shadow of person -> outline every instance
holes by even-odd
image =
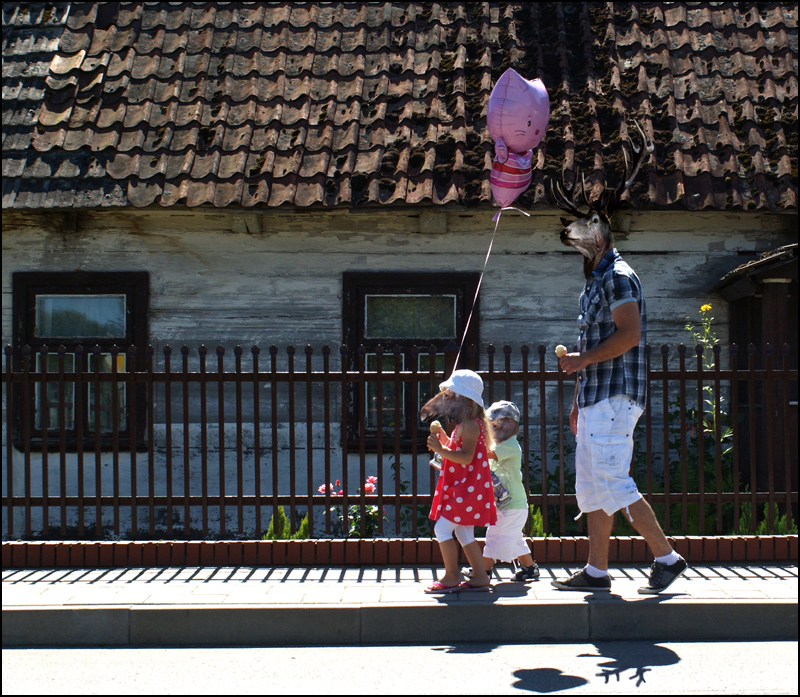
[[[561,670],[554,668],[538,668],[534,669],[520,669],[513,672],[516,681],[512,683],[512,687],[523,690],[540,693],[550,693],[577,688],[587,684],[589,680],[573,675],[563,674]]]
[[[494,643],[485,643],[462,643],[454,644],[449,646],[435,647],[431,650],[448,653],[461,654],[482,654],[489,653],[500,646],[500,644]]]
[[[525,583],[513,581],[502,581],[500,582],[493,583],[492,590],[495,595],[506,597],[521,597],[529,595],[529,586]]]
[[[640,641],[609,641],[594,643],[598,654],[579,654],[579,657],[604,658],[610,659],[598,662],[599,672],[595,676],[604,678],[606,684],[614,677],[618,683],[622,674],[631,671],[632,674],[624,676],[629,680],[636,680],[635,686],[638,687],[646,681],[645,674],[654,668],[676,664],[681,660],[679,655],[671,649],[652,642]]]

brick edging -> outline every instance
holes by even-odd
[[[2,542],[2,568],[71,568],[221,566],[287,566],[415,564],[442,564],[439,548],[434,539],[403,539],[265,541],[257,540],[233,541],[30,541]],[[798,560],[798,535],[774,536],[669,537],[676,550],[693,563],[758,562],[782,562]],[[535,561],[548,564],[584,562],[588,556],[588,538],[584,537],[527,538]],[[610,561],[614,563],[650,563],[652,558],[642,537],[611,537]]]

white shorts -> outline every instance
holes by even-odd
[[[629,474],[632,454],[634,429],[643,410],[635,402],[625,395],[618,395],[579,410],[576,461],[576,490],[578,505],[582,514],[602,509],[609,516],[639,500],[641,496],[634,481]]]
[[[475,541],[474,532],[474,526],[466,526],[455,523],[441,516],[436,522],[434,528],[434,533],[436,538],[439,543],[452,539],[454,533],[462,547]]]
[[[528,515],[527,509],[497,510],[497,524],[487,527],[486,542],[483,552],[483,556],[497,561],[510,562],[522,555],[530,554],[530,550],[524,539],[522,531],[527,521]]]

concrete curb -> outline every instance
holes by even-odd
[[[627,602],[620,598],[588,599],[584,603],[488,604],[457,603],[434,606],[407,604],[389,606],[369,605],[193,606],[129,606],[109,608],[85,607],[58,608],[20,607],[2,609],[2,646],[210,646],[369,645],[470,642],[523,643],[545,641],[651,640],[670,641],[796,640],[798,628],[797,602],[782,600],[670,601],[659,597]]]

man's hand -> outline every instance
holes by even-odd
[[[570,429],[576,437],[577,435],[577,431],[578,415],[579,411],[577,403],[573,403],[569,418]]]
[[[585,368],[588,363],[586,359],[586,354],[578,353],[569,353],[559,358],[559,364],[564,371],[569,375]]]
[[[615,332],[595,347],[582,353],[569,353],[559,359],[560,366],[568,374],[572,374],[594,363],[599,363],[616,358],[638,345],[641,337],[641,326],[638,306],[637,302],[627,302],[613,309],[612,314],[616,328]]]

